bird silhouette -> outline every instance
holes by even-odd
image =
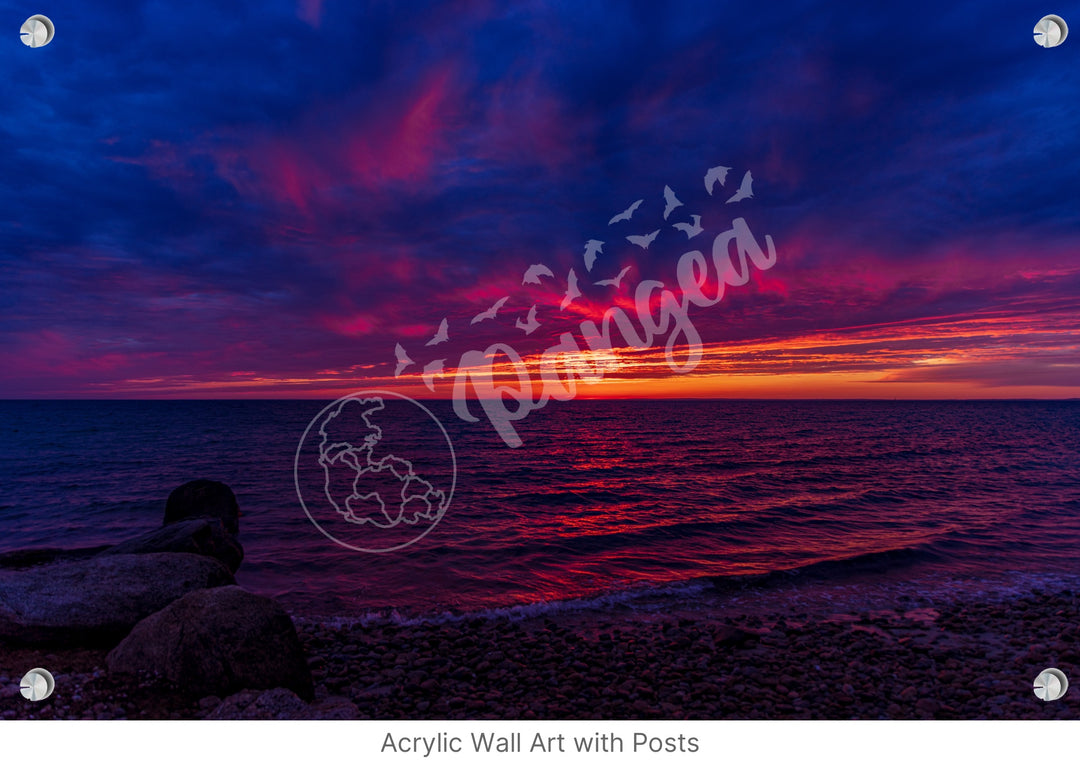
[[[587,270],[591,271],[598,255],[603,252],[602,247],[605,243],[591,238],[585,245],[585,249],[584,260]]]
[[[733,196],[725,202],[730,203],[740,201],[744,199],[751,198],[753,194],[751,186],[753,181],[751,172],[747,171],[742,180],[739,188]]]
[[[440,359],[431,362],[424,367],[422,377],[423,381],[430,391],[434,391],[434,379],[437,377],[444,377],[445,374],[443,370],[445,365],[445,359]]]
[[[433,346],[449,340],[448,333],[448,322],[446,318],[443,318],[435,335],[424,346]]]
[[[703,182],[708,193],[712,196],[714,189],[714,185],[717,181],[722,188],[725,184],[727,175],[732,168],[723,166],[719,166],[708,169]]]
[[[647,250],[652,242],[654,241],[661,231],[657,230],[647,235],[632,235],[625,237],[630,243],[643,248]]]
[[[567,291],[560,305],[560,310],[565,310],[570,303],[582,295],[578,286],[577,277],[574,270],[570,269],[567,280]]]
[[[526,321],[523,322],[519,317],[514,326],[524,331],[526,335],[529,335],[541,326],[537,320],[537,306],[533,305],[529,311]]]
[[[689,240],[705,231],[701,226],[701,216],[696,214],[691,216],[693,223],[686,222],[674,224],[674,228],[683,231]]]
[[[669,186],[665,186],[664,190],[665,208],[663,215],[665,222],[673,210],[683,205],[678,199],[673,191]]]
[[[495,319],[496,316],[500,308],[509,300],[509,296],[507,296],[502,298],[486,310],[473,317],[470,322],[470,325],[473,325],[484,320]]]
[[[629,265],[620,271],[616,277],[599,281],[593,284],[600,286],[606,286],[619,287],[620,284],[623,278],[631,268]]]
[[[640,198],[625,210],[615,216],[610,220],[608,225],[612,225],[620,221],[626,220],[630,220],[636,209],[642,205],[644,200]]]
[[[397,343],[395,347],[395,354],[397,361],[394,377],[398,377],[410,364],[416,363],[407,354],[401,343]]]
[[[550,268],[543,264],[533,264],[525,272],[523,278],[522,285],[529,284],[541,284],[540,277],[545,276],[554,278],[554,274]]]

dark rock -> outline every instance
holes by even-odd
[[[190,519],[210,518],[219,520],[229,535],[237,535],[239,525],[239,509],[235,495],[229,486],[220,482],[208,480],[194,480],[174,489],[167,499],[164,521],[164,526]]]
[[[275,601],[249,593],[235,586],[193,592],[138,623],[127,638],[108,654],[106,661],[110,671],[118,673],[153,673],[175,684],[183,691],[200,695],[215,694],[222,696],[243,689],[266,689],[286,687],[307,700],[313,697],[312,678],[294,625],[282,607]]]
[[[0,553],[0,568],[20,569],[44,564],[89,558],[98,554],[109,547],[105,546],[75,549],[37,548],[23,549]]]
[[[752,639],[757,639],[757,635],[738,628],[725,625],[721,625],[716,628],[713,638],[715,644],[719,646],[736,645],[740,645]]]
[[[281,720],[303,718],[308,709],[308,705],[294,693],[284,688],[279,688],[266,691],[245,690],[227,698],[206,718],[214,720],[234,719],[255,720]]]
[[[329,697],[319,702],[309,706],[309,717],[313,719],[330,720],[351,720],[359,718],[359,708],[351,701],[343,697]]]
[[[225,566],[215,559],[192,554],[165,553],[153,555],[123,555],[93,558],[14,571],[0,571],[0,641],[38,645],[78,646],[111,645],[117,643],[142,619],[195,590],[236,583]]]
[[[168,525],[157,530],[129,540],[101,552],[102,556],[122,554],[142,554],[166,552],[190,553],[213,557],[226,565],[234,573],[239,567],[243,558],[243,550],[238,541],[228,533],[219,521],[210,519],[193,519]]]
[[[922,698],[917,701],[915,705],[916,710],[924,714],[932,716],[938,712],[940,708],[939,703],[935,700],[931,698]]]
[[[356,719],[360,713],[356,705],[343,697],[329,697],[318,703],[309,705],[292,692],[281,687],[267,691],[245,690],[225,699],[207,718],[214,720],[306,720],[310,719],[335,720]]]

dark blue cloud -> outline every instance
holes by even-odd
[[[56,2],[47,10],[58,30],[53,44],[34,51],[21,46],[14,32],[0,43],[0,143],[1,352],[33,369],[0,393],[80,389],[78,369],[49,370],[26,355],[40,331],[63,338],[71,357],[113,350],[128,359],[119,379],[164,368],[159,353],[168,353],[178,373],[289,372],[386,360],[401,327],[473,314],[469,292],[494,286],[539,259],[564,272],[579,259],[585,238],[608,239],[610,264],[632,255],[607,219],[639,196],[656,207],[666,184],[717,229],[735,212],[708,198],[700,181],[706,167],[722,163],[754,171],[757,196],[740,210],[778,241],[801,245],[790,271],[820,281],[819,305],[761,295],[729,300],[749,332],[756,315],[782,330],[947,310],[972,310],[1026,290],[987,282],[975,256],[961,257],[951,280],[923,287],[898,271],[878,295],[841,304],[829,290],[830,278],[848,272],[865,252],[902,267],[946,244],[1023,244],[1018,234],[1073,247],[1080,236],[1080,41],[1045,52],[1031,42],[1032,12],[1013,3],[867,5],[852,3],[500,3],[192,2]],[[641,275],[664,277],[683,244],[666,232],[650,252],[633,255]],[[14,31],[30,11],[5,1],[0,14]],[[1057,278],[1047,293],[1071,293],[1067,279]],[[1015,269],[1016,251],[992,259]],[[1080,3],[1054,10],[1080,19]]]

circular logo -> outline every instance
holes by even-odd
[[[403,548],[419,540],[435,527],[449,508],[456,484],[456,457],[447,431],[431,411],[413,399],[387,390],[358,391],[326,405],[309,424],[298,446],[294,464],[294,477],[299,501],[306,515],[327,538],[346,548],[362,552],[381,553]]]

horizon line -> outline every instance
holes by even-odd
[[[578,396],[573,401],[648,402],[670,401],[689,402],[724,401],[737,402],[877,402],[885,403],[906,402],[1048,402],[1080,401],[1080,396],[1060,398],[1034,397],[998,397],[946,398],[912,397],[876,398],[868,397],[807,397],[797,398],[775,397],[713,397],[691,396],[651,397],[606,397]],[[150,397],[129,398],[98,396],[84,396],[70,397],[41,396],[37,397],[0,397],[0,402],[53,401],[88,401],[166,402],[279,401],[294,401],[327,402],[327,398],[269,397]],[[372,389],[361,389],[340,396],[330,402],[343,399],[358,393],[381,393],[393,400],[399,400],[395,391]],[[427,397],[405,397],[409,400],[452,403],[453,398]],[[555,403],[572,403],[568,401]]]

